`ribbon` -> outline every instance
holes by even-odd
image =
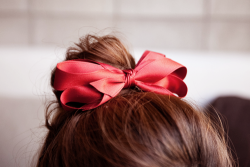
[[[109,65],[99,62],[83,59],[68,60],[57,64],[54,81],[54,89],[62,92],[60,99],[62,106],[65,110],[71,111],[79,109],[84,111],[95,108],[101,105],[117,95],[122,89],[136,86],[144,91],[153,92],[166,95],[177,95],[181,98],[186,96],[187,92],[187,87],[183,80],[185,78],[187,71],[186,67],[172,60],[167,58],[162,54],[150,51],[145,51],[134,69],[121,70]],[[71,104],[76,105],[80,107],[73,107]]]

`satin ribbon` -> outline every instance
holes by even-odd
[[[121,70],[109,65],[100,62],[90,61],[92,60],[78,59],[65,61],[57,64],[54,81],[54,89],[62,92],[60,99],[62,105],[64,109],[70,111],[79,109],[84,111],[95,108],[101,105],[117,95],[122,89],[136,86],[145,91],[168,95],[177,95],[182,98],[187,94],[187,87],[183,80],[185,78],[187,71],[186,67],[172,60],[167,58],[162,54],[150,51],[145,51],[134,69]],[[74,107],[70,105],[72,103],[80,105],[79,107]]]

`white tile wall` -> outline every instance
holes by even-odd
[[[103,29],[108,28],[112,28],[124,34],[135,47],[159,47],[184,50],[189,49],[198,50],[202,49],[209,50],[232,50],[243,51],[250,50],[249,41],[250,27],[250,0],[90,0],[76,0],[72,1],[64,0],[43,1],[33,0],[0,0],[0,45],[17,44],[56,45],[61,45],[66,46],[70,43],[77,41],[78,37],[90,32],[98,32]],[[144,40],[145,38],[151,40]]]
[[[250,17],[250,0],[211,0],[211,12],[213,16],[218,16],[235,17]]]
[[[45,12],[49,12],[56,13],[61,12],[72,13],[89,14],[87,13],[94,14],[104,14],[109,15],[113,13],[113,0],[77,0],[71,1],[67,0],[63,0],[43,1],[45,0],[39,1],[34,1],[32,0],[30,6],[31,4],[31,9],[34,11]]]
[[[31,166],[30,163],[35,155],[38,151],[41,140],[44,136],[45,129],[41,126],[44,121],[44,106],[42,101],[36,98],[8,98],[0,96],[1,115],[0,122],[0,129],[1,133],[0,140],[0,167],[24,167]]]
[[[3,45],[9,44],[20,45],[28,44],[29,40],[29,27],[29,23],[27,18],[20,17],[2,18],[0,16],[0,44]]]
[[[70,19],[70,18],[66,19],[60,18],[39,18],[34,21],[34,30],[35,28],[34,37],[34,43],[40,45],[54,45],[58,46],[58,45],[67,47],[67,46],[71,45],[75,42],[77,42],[79,38],[87,33],[93,32],[96,33],[104,30],[105,28],[114,26],[112,20],[107,18],[105,19],[88,19],[74,18]]]
[[[16,10],[20,11],[24,11],[28,9],[28,0],[0,0],[0,11],[14,11]]]
[[[202,23],[198,21],[187,22],[183,21],[170,21],[158,20],[154,21],[154,20],[149,21],[137,20],[132,21],[128,20],[126,21],[122,21],[117,24],[116,27],[127,36],[129,42],[131,42],[134,47],[143,47],[154,48],[158,47],[166,49],[190,49],[199,50],[201,47]]]
[[[203,1],[205,0],[120,0],[120,11],[121,15],[129,15],[134,17],[139,16],[150,16],[148,17],[157,16],[161,17],[178,16],[185,16],[183,17],[192,16],[201,16],[204,14],[203,11]]]
[[[208,37],[208,46],[210,50],[219,50],[238,51],[250,51],[250,23],[240,22],[214,22],[212,23],[211,24],[210,34]]]

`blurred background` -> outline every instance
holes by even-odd
[[[206,106],[220,97],[234,96],[250,100],[250,0],[72,0],[53,0],[49,1],[43,0],[0,0],[0,106],[0,167],[23,166],[28,166],[36,153],[46,131],[42,126],[44,122],[44,107],[46,102],[53,97],[49,85],[49,76],[51,71],[55,66],[57,62],[62,61],[67,47],[72,46],[82,36],[88,33],[103,35],[111,33],[116,35],[123,40],[138,61],[144,50],[150,50],[162,53],[168,57],[179,62],[188,68],[188,74],[185,80],[189,88],[188,95],[186,99],[202,107]],[[243,159],[250,161],[250,153],[243,155]],[[248,129],[246,139],[250,142],[250,133]],[[250,113],[249,108],[245,108],[243,114]],[[250,149],[250,146],[242,146]],[[250,120],[249,115],[246,120]]]

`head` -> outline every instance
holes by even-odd
[[[69,112],[63,109],[60,103],[61,91],[53,90],[57,99],[55,108],[48,107],[46,111],[46,125],[48,132],[43,145],[41,149],[37,166],[54,166],[73,166],[96,167],[163,167],[168,166],[179,167],[190,166],[197,167],[204,166],[208,167],[221,166],[232,166],[231,157],[226,144],[222,127],[212,122],[205,112],[201,112],[195,107],[179,97],[168,95],[162,95],[150,92],[144,92],[137,88],[132,87],[122,90],[118,95],[107,102],[93,109],[85,111],[78,110]],[[74,47],[69,48],[67,52],[65,61],[76,59],[87,59],[102,62],[123,70],[131,68],[135,68],[135,61],[131,55],[120,41],[115,36],[106,36],[100,37],[88,35],[80,39],[80,42]],[[55,70],[52,70],[51,84],[53,88],[55,74]]]

